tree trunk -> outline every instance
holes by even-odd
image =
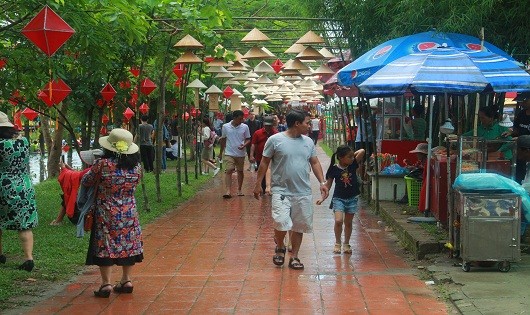
[[[47,167],[48,171],[48,178],[54,178],[58,176],[60,170],[59,167],[60,159],[62,151],[62,144],[63,134],[64,126],[63,128],[64,119],[62,115],[58,115],[58,121],[56,125],[56,129],[54,134],[52,138],[52,143],[49,147],[48,163]],[[61,109],[66,117],[67,111],[67,106],[63,104]]]

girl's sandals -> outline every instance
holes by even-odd
[[[352,254],[352,249],[350,245],[351,244],[343,244],[343,253],[348,254]]]
[[[112,287],[111,284],[104,284],[102,285],[101,285],[98,291],[94,291],[94,295],[95,297],[104,298],[109,298],[110,294],[112,289],[110,290],[102,290],[107,287]]]
[[[295,258],[291,257],[289,261],[289,268],[296,270],[302,270],[304,269],[304,265],[300,262],[299,258]]]
[[[340,243],[336,243],[334,246],[333,253],[336,254],[340,254],[341,252],[341,245]]]
[[[286,248],[278,248],[278,246],[276,246],[275,250],[275,254],[273,257],[273,263],[278,266],[282,266],[284,264],[285,258]],[[279,255],[282,254],[284,255]]]
[[[133,291],[132,281],[127,281],[125,282],[120,282],[113,287],[114,292],[121,293],[132,293]],[[129,283],[131,284],[131,286],[124,286]]]

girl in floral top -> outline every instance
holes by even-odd
[[[96,161],[82,180],[83,186],[95,186],[95,198],[94,205],[95,209],[94,222],[91,232],[86,264],[99,266],[102,281],[99,290],[93,292],[96,297],[109,297],[112,289],[118,293],[132,293],[133,287],[130,276],[133,264],[143,261],[143,243],[134,194],[141,175],[140,157],[138,153],[138,146],[133,143],[133,135],[125,129],[115,128],[108,136],[99,138],[99,142],[104,152],[102,159]],[[122,267],[122,278],[115,286],[111,286],[111,269],[114,264]]]

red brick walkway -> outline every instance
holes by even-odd
[[[256,174],[246,172],[244,191],[246,196],[223,200],[221,174],[213,180],[211,189],[201,191],[192,199],[171,213],[144,228],[145,260],[133,270],[134,294],[111,294],[110,299],[95,298],[91,292],[99,287],[99,271],[91,268],[55,296],[36,305],[29,313],[34,314],[209,314],[217,313],[240,314],[407,314],[448,314],[445,302],[437,300],[435,293],[418,276],[417,269],[407,263],[399,245],[392,236],[376,223],[380,219],[364,208],[355,218],[351,244],[354,250],[352,255],[333,255],[333,216],[328,208],[329,200],[315,208],[314,234],[305,234],[299,256],[306,269],[302,271],[291,270],[285,265],[282,269],[272,264],[274,246],[270,215],[270,197],[258,201],[252,198],[252,190]],[[319,148],[319,156],[325,169],[330,161]],[[312,177],[315,200],[318,192],[318,182]],[[120,271],[116,269],[112,278],[119,279]]]

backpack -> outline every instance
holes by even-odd
[[[210,135],[208,139],[204,140],[204,145],[208,148],[212,147],[214,144],[217,137],[217,136],[216,132],[212,129],[210,129]]]

